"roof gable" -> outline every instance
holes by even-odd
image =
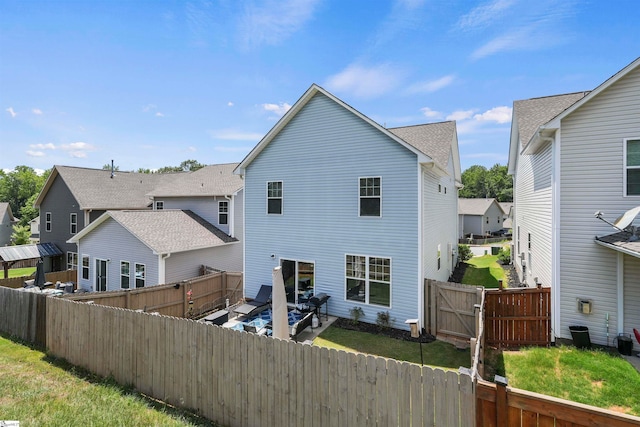
[[[458,215],[478,215],[480,216],[485,215],[488,210],[491,206],[495,204],[498,208],[504,215],[504,211],[500,205],[495,198],[486,199],[476,198],[458,198]]]
[[[11,222],[15,222],[16,221],[15,217],[14,217],[9,203],[7,202],[0,202],[0,222],[5,216],[7,213]]]
[[[68,241],[72,243],[77,243],[88,234],[94,231],[110,217],[144,244],[157,254],[181,252],[219,246],[239,241],[237,239],[229,236],[191,211],[187,210],[124,210],[120,211],[108,211]]]
[[[434,162],[434,159],[428,154],[423,152],[418,148],[399,137],[390,130],[383,127],[344,102],[314,83],[292,107],[251,151],[236,168],[235,173],[242,175],[247,167],[305,106],[312,98],[318,94],[322,94],[346,110],[353,114],[378,130],[394,141],[400,144],[418,156],[418,161],[422,163]]]

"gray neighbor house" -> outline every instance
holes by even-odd
[[[202,264],[222,270],[240,271],[242,267],[242,189],[242,180],[231,173],[237,164],[207,166],[195,172],[160,174],[146,174],[59,166],[55,166],[36,202],[41,214],[41,242],[53,242],[66,253],[63,259],[59,259],[49,269],[78,269],[78,287],[88,290],[111,290],[154,285],[196,277]]]

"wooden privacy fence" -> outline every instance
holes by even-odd
[[[194,314],[208,310],[224,307],[228,297],[232,305],[242,297],[242,273],[228,272],[216,272],[174,284],[161,285],[120,291],[100,292],[68,295],[64,298],[84,302],[91,301],[95,304],[148,312],[156,312],[164,315],[178,317],[189,317]]]
[[[20,291],[4,287],[0,287],[0,331],[9,335],[17,337],[24,341],[33,343],[42,348],[46,348],[46,304],[48,300],[46,295]]]
[[[65,271],[45,273],[45,280],[49,282],[55,283],[59,281],[64,283],[65,282],[76,282],[77,278],[77,270],[67,270]],[[4,279],[0,279],[0,287],[14,288],[15,289],[24,287],[24,282],[34,278],[31,276],[24,276],[20,277],[10,278]]]
[[[99,306],[52,298],[47,305],[47,328],[49,353],[103,376],[112,376],[121,384],[130,384],[143,393],[174,405],[190,409],[225,426],[408,426],[471,426],[475,424],[475,399],[471,376],[363,354],[356,354],[239,332],[190,320]]]
[[[475,306],[480,303],[482,295],[482,288],[457,283],[445,282],[440,282],[433,280],[425,279],[425,317],[424,321],[425,329],[431,334],[442,340],[455,342],[456,344],[468,343],[469,339],[475,336],[476,330],[475,321]]]
[[[527,345],[546,346],[551,344],[551,288],[539,287],[537,288],[523,288],[496,290],[486,290],[484,311],[485,345],[501,348],[513,348]]]
[[[509,426],[539,426],[596,427],[600,426],[615,427],[640,426],[640,418],[582,404],[522,390],[512,388],[507,386],[503,378],[496,377],[496,384],[478,380],[476,384],[476,427]]]

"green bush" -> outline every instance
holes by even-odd
[[[349,310],[351,318],[353,323],[356,324],[359,322],[360,318],[365,316],[365,314],[362,308],[358,306],[355,306]]]
[[[395,318],[391,318],[389,311],[382,311],[377,313],[377,317],[376,322],[378,326],[384,329],[390,328],[395,320]]]
[[[502,263],[503,265],[507,265],[511,263],[511,252],[509,247],[502,247],[498,253],[498,261]]]
[[[473,257],[473,254],[469,246],[470,245],[460,244],[458,246],[458,253],[459,261],[463,262],[467,261]]]

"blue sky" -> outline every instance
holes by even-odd
[[[58,164],[99,168],[113,159],[122,171],[176,165],[189,158],[205,164],[239,162],[313,82],[318,84],[386,128],[456,119],[462,169],[475,165],[507,164],[511,109],[514,100],[593,89],[640,55],[640,1],[513,0],[467,1],[430,0],[364,1],[351,0],[179,1],[0,1],[0,168],[9,169],[21,164],[44,170]]]

